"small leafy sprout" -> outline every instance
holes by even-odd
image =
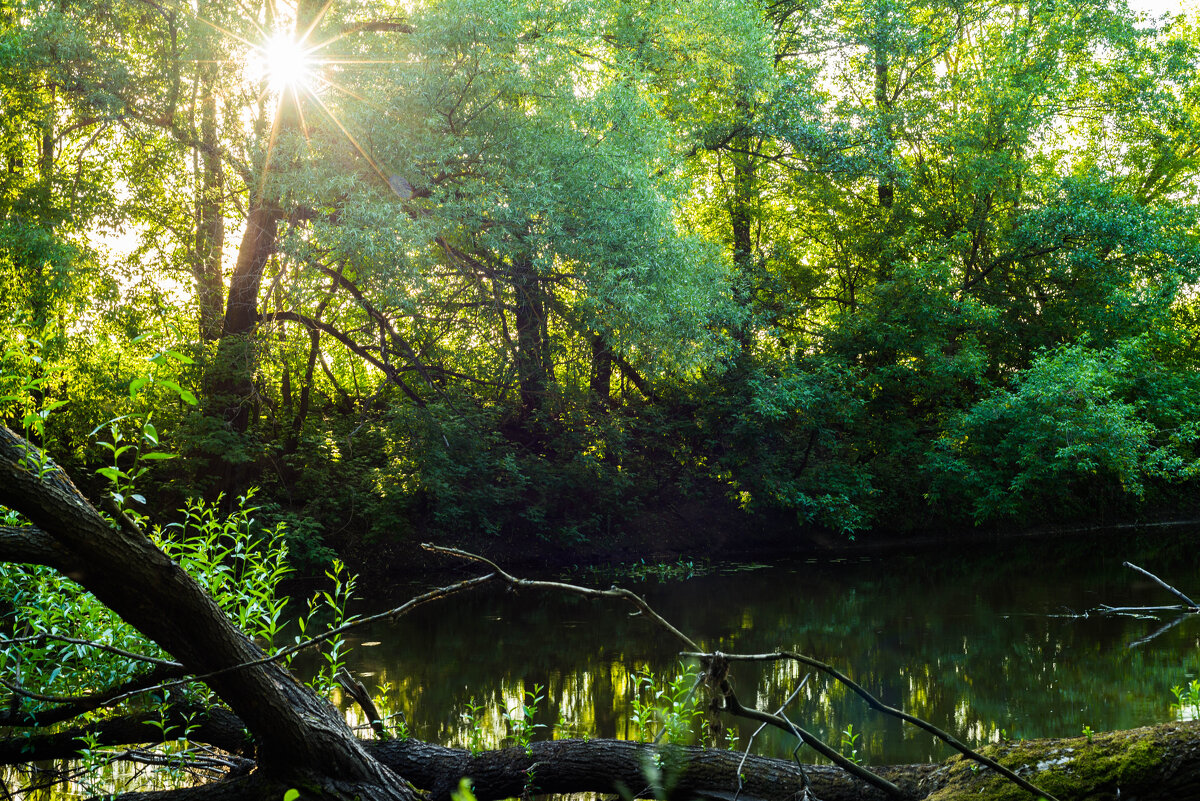
[[[841,751],[843,755],[852,762],[856,764],[862,764],[863,760],[859,755],[858,747],[857,746],[861,733],[853,731],[853,724],[849,722],[841,734]]]

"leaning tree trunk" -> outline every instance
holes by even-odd
[[[21,512],[35,527],[5,530],[4,556],[9,560],[52,564],[178,660],[189,674],[208,677],[203,680],[241,719],[253,735],[263,779],[285,786],[303,786],[313,795],[412,800],[413,796],[405,782],[365,752],[339,712],[272,661],[241,667],[264,658],[263,652],[236,628],[206,592],[189,575],[130,524],[118,527],[105,521],[61,470],[51,465],[38,469],[45,457],[35,447],[5,427],[0,427],[0,505]]]

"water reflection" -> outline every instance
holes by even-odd
[[[1157,723],[1171,716],[1171,687],[1196,674],[1200,623],[1189,619],[1147,643],[1126,647],[1158,628],[1164,620],[1072,615],[1103,603],[1163,604],[1162,590],[1119,566],[1128,558],[1188,589],[1196,574],[1195,539],[1174,534],[1168,542],[1161,537],[1082,542],[865,561],[808,562],[728,575],[714,574],[678,582],[640,584],[636,588],[666,618],[709,648],[741,653],[794,649],[839,666],[884,702],[925,718],[973,744],[1005,737],[1075,736],[1086,726],[1096,731]],[[676,643],[624,606],[547,593],[492,589],[421,609],[399,622],[358,632],[357,639],[374,645],[353,649],[351,668],[369,688],[389,683],[388,704],[403,712],[414,736],[449,744],[490,748],[506,742],[515,715],[534,686],[546,688],[534,720],[540,736],[634,737],[630,716],[637,671],[671,672],[678,662]],[[836,745],[848,724],[861,734],[856,746],[864,760],[877,763],[939,760],[950,754],[932,736],[872,712],[841,686],[814,674],[787,712],[794,720]],[[741,699],[775,710],[809,671],[793,663],[736,664],[732,674]],[[756,741],[756,751],[781,756],[790,754],[793,744],[782,734],[764,731]],[[742,744],[753,729],[748,725],[737,730]]]

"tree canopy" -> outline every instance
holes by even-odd
[[[431,539],[485,543],[503,536],[567,549],[610,544],[678,504],[843,532],[1169,514],[1188,506],[1196,476],[1196,175],[1200,162],[1194,76],[1200,43],[1190,19],[1141,19],[1118,0],[1027,2],[599,3],[358,2],[185,6],[117,0],[55,4],[25,0],[1,11],[0,261],[5,420],[129,508],[176,509],[190,496],[230,499],[259,486],[274,520],[288,523],[293,554],[317,568],[333,554]],[[165,458],[145,462],[116,442],[141,442],[148,424]],[[145,468],[137,501],[120,491],[121,474]]]

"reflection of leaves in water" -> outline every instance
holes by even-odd
[[[699,560],[680,558],[672,562],[641,560],[624,564],[575,567],[559,577],[564,581],[594,585],[618,584],[631,582],[638,583],[655,580],[660,583],[686,580],[715,574],[730,575],[768,569],[773,566],[767,564],[751,562],[729,562],[711,563],[708,559]]]
[[[638,590],[664,617],[711,649],[749,653],[793,648],[836,665],[888,703],[925,718],[972,743],[997,738],[1001,729],[1018,737],[1075,736],[1085,724],[1098,731],[1153,723],[1169,718],[1170,688],[1199,666],[1195,643],[1200,625],[1191,620],[1131,651],[1125,645],[1150,631],[1148,620],[1051,617],[1063,608],[1086,609],[1103,602],[1154,602],[1160,590],[1140,588],[1120,565],[1130,558],[1181,584],[1198,570],[1194,541],[1173,532],[1174,548],[1160,538],[1102,543],[1093,539],[893,558],[795,564],[727,571],[720,563],[685,581],[645,581]],[[551,728],[560,719],[593,736],[630,736],[628,678],[640,669],[670,670],[677,662],[676,646],[643,619],[620,606],[539,592],[494,590],[416,611],[391,630],[381,626],[361,634],[384,645],[354,651],[354,667],[396,685],[393,706],[408,715],[416,736],[449,742],[458,734],[459,715],[470,698],[509,709],[536,683],[547,687],[537,721]],[[848,725],[861,734],[857,749],[866,762],[915,762],[947,755],[926,735],[870,712],[841,688],[814,677],[787,713],[836,745]],[[740,695],[775,709],[802,678],[788,662],[771,665],[737,665],[734,677]],[[782,734],[766,737],[756,739],[756,750],[787,757],[793,745]]]

